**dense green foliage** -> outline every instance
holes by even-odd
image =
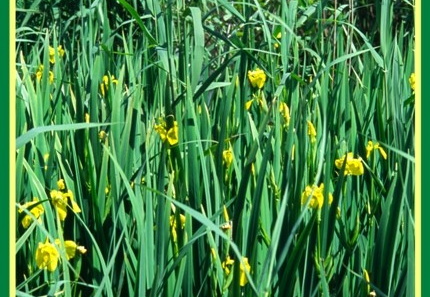
[[[303,1],[149,0],[113,1],[17,0],[16,29],[16,285],[18,296],[354,296],[414,296],[415,277],[414,176],[414,92],[410,78],[414,70],[414,49],[413,2],[392,0],[368,1]],[[65,248],[70,240],[77,243],[72,257]],[[354,160],[341,158],[351,152]],[[38,203],[25,206],[37,196]],[[58,265],[46,262],[59,259]]]

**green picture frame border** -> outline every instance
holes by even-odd
[[[5,296],[8,291],[12,297],[11,285],[10,281],[15,278],[11,277],[10,269],[12,260],[15,254],[13,250],[14,240],[10,217],[13,208],[11,192],[11,176],[14,176],[14,171],[11,165],[11,160],[14,155],[11,146],[12,142],[11,133],[10,106],[13,101],[11,91],[13,86],[15,71],[14,63],[11,63],[12,53],[11,47],[13,44],[11,38],[15,34],[11,31],[13,27],[11,23],[12,9],[11,9],[15,2],[11,0],[2,3],[0,11],[0,40],[2,41],[0,47],[0,63],[1,67],[0,76],[1,89],[0,108],[0,134],[2,138],[8,140],[0,146],[0,163],[1,169],[0,174],[1,192],[3,197],[0,201],[0,208],[1,212],[0,219],[0,226],[2,226],[1,237],[3,240],[4,244],[0,245],[1,264],[0,275],[0,291]],[[6,245],[6,237],[8,244]]]
[[[430,24],[429,18],[426,12],[430,12],[430,2],[419,0],[416,12],[415,26],[419,29],[416,31],[417,51],[416,50],[415,72],[418,78],[418,82],[416,96],[416,135],[415,133],[416,153],[416,204],[415,208],[416,244],[416,262],[415,275],[417,287],[416,290],[416,296],[429,296],[430,292],[430,286],[426,284],[425,280],[429,279],[430,275],[427,263],[429,263],[430,255],[426,251],[429,247],[429,238],[423,235],[427,233],[426,228],[430,223],[430,217],[428,216],[430,205],[430,201],[423,196],[422,186],[430,183],[429,173],[423,170],[430,161],[430,156],[426,153],[430,148],[430,143],[428,138],[423,134],[430,122],[429,118],[423,111],[430,110],[430,104],[429,100],[424,100],[430,95],[429,88],[424,88],[426,82],[429,75],[423,70],[429,68],[428,65],[430,60],[427,54],[430,49],[428,39],[422,38],[423,34]]]

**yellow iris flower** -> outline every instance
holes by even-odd
[[[248,257],[242,257],[243,265],[241,261],[240,265],[240,269],[239,282],[240,286],[244,286],[248,283],[248,279],[246,275],[246,272],[250,273],[251,267],[248,261]],[[226,275],[230,275],[231,269],[234,264],[234,260],[227,256],[225,260],[225,261],[222,262],[222,268],[223,268]]]
[[[42,65],[40,65],[37,70],[36,73],[36,77],[37,81],[40,81],[42,78],[44,70],[44,66]],[[49,71],[48,74],[48,80],[50,84],[52,84],[54,80],[54,75],[52,71]]]
[[[30,213],[37,219],[39,219],[40,215],[44,213],[44,209],[41,203],[35,206],[34,205],[38,203],[39,203],[39,199],[35,197],[32,202],[28,202],[20,206],[18,213],[22,213],[25,209],[29,209]],[[29,227],[33,220],[33,218],[28,214],[26,214],[22,220],[22,222],[21,220],[22,225],[25,229]]]
[[[56,52],[54,48],[50,46],[49,47],[49,60],[51,64],[54,64],[55,62],[55,52]],[[59,57],[63,57],[65,53],[64,48],[63,50],[62,45],[59,45],[57,48],[57,53]]]
[[[279,104],[279,111],[282,117],[284,122],[283,126],[286,127],[290,126],[289,125],[290,119],[290,111],[288,105],[284,102],[281,101]]]
[[[345,175],[361,175],[364,173],[364,169],[362,161],[360,158],[353,158],[353,153],[351,152],[346,155],[343,156],[335,161],[335,165],[338,169],[342,169],[343,164],[346,157]]]
[[[248,71],[248,78],[250,83],[252,87],[260,89],[263,88],[264,85],[266,81],[266,75],[262,69],[256,68],[256,69],[252,71]]]
[[[232,163],[234,158],[232,150],[228,149],[226,150],[224,150],[222,156],[223,154],[223,163],[227,166],[225,167],[230,167],[230,166]]]
[[[243,257],[242,259],[243,263],[240,264],[240,286],[244,286],[248,283],[248,279],[246,275],[245,271],[249,273],[250,273],[251,266],[250,266],[248,262],[248,258],[247,257]]]
[[[47,238],[45,243],[39,242],[35,255],[36,264],[39,269],[46,269],[51,272],[55,271],[58,265],[60,258],[60,254],[59,250],[64,249],[66,255],[67,261],[75,257],[77,251],[82,254],[86,253],[87,249],[83,246],[78,246],[74,241],[70,240],[65,240],[62,246],[60,239],[55,239],[54,243],[49,242]]]
[[[165,121],[163,119],[160,124],[155,124],[154,129],[159,135],[162,141],[164,142],[167,140],[170,145],[174,145],[178,143],[179,139],[179,132],[178,125],[176,121],[173,122],[173,126],[171,128],[167,129],[167,125]]]
[[[372,151],[377,150],[378,150],[381,155],[384,159],[387,159],[387,154],[383,148],[381,147],[379,143],[371,141],[368,141],[367,145],[366,146],[366,158],[368,159],[370,156]]]
[[[301,201],[302,205],[306,204],[306,203],[309,198],[309,196],[311,196],[310,201],[308,206],[309,208],[320,209],[322,208],[324,201],[324,185],[322,182],[318,188],[316,185],[310,186],[306,186],[306,187],[303,193],[302,192]],[[333,197],[331,193],[329,193],[328,198],[328,203],[331,204],[333,200]]]
[[[248,100],[245,104],[245,109],[248,110],[249,110],[254,100],[255,99],[250,99],[252,100]]]
[[[415,89],[415,84],[416,80],[415,73],[412,73],[409,78],[409,80],[410,86],[414,93]]]
[[[59,190],[65,190],[65,188],[66,188],[64,179],[59,179],[57,182],[57,186]]]
[[[307,121],[308,135],[310,137],[311,141],[311,143],[314,143],[316,140],[316,134],[317,136],[316,130],[314,126],[311,121]]]
[[[82,211],[74,199],[73,193],[69,190],[66,192],[59,191],[55,190],[50,191],[50,195],[52,203],[56,209],[58,214],[61,221],[64,221],[67,216],[67,211],[68,199],[70,199],[71,205],[73,212],[78,213]]]
[[[39,242],[38,247],[35,254],[36,264],[39,269],[46,269],[51,272],[52,272],[57,268],[59,260],[60,255],[59,252],[54,244],[49,242],[47,238],[46,243]]]
[[[173,242],[177,243],[177,224],[176,220],[175,215],[171,215],[170,218],[170,223],[172,236]],[[180,216],[179,218],[181,226],[179,227],[182,229],[184,229],[186,221],[186,217],[184,215],[180,214],[179,216]]]
[[[277,40],[275,40],[274,45],[275,48],[279,48],[280,44],[279,39],[281,39],[282,35],[282,33],[280,32],[275,36]]]
[[[234,261],[235,260],[231,259],[228,255],[225,260],[225,261],[222,262],[222,268],[223,268],[226,275],[229,275],[231,271],[231,268],[234,263]]]
[[[105,97],[106,94],[109,88],[109,84],[111,83],[116,85],[118,82],[118,81],[113,74],[109,77],[108,75],[104,75],[102,79],[102,83],[100,85],[100,90],[103,97]]]
[[[108,134],[105,130],[100,130],[98,134],[98,136],[99,140],[103,141],[107,138]]]
[[[258,92],[257,94],[253,94],[253,98],[245,102],[245,109],[248,110],[250,109],[254,101],[255,102],[259,105],[260,109],[261,108],[265,111],[267,111],[268,108],[267,105],[264,95],[264,93]]]
[[[82,254],[86,253],[86,248],[82,246],[78,246],[75,241],[69,240],[65,240],[64,243],[64,247],[66,255],[67,260],[69,260],[75,257],[77,251]],[[55,243],[58,247],[62,247],[61,242],[59,239],[55,239]]]

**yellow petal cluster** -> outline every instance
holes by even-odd
[[[64,179],[59,179],[57,182],[57,186],[59,190],[65,190],[66,186],[65,185]]]
[[[308,120],[307,123],[308,133],[307,131],[309,138],[310,136],[311,143],[314,143],[316,140],[316,134],[317,136],[316,130],[312,122]]]
[[[257,94],[253,94],[253,98],[245,102],[245,108],[246,110],[250,110],[251,107],[254,101],[255,102],[259,105],[259,107],[265,111],[267,111],[268,108],[267,105],[264,95],[264,93],[258,92]]]
[[[67,215],[67,196],[62,193],[61,191],[53,190],[50,193],[50,195],[52,203],[56,209],[58,214],[61,221],[64,221]]]
[[[64,247],[64,248],[66,255],[67,260],[69,260],[75,257],[77,251],[82,254],[86,253],[87,249],[83,246],[78,246],[77,243],[71,240],[65,240],[64,242],[64,246],[61,245],[61,242],[58,238],[57,240],[56,238],[55,243],[58,247]]]
[[[37,81],[40,81],[42,79],[44,70],[44,66],[40,64],[36,72],[36,77]],[[54,80],[54,75],[52,71],[49,71],[48,74],[48,80],[50,84],[52,84]]]
[[[116,84],[118,83],[118,81],[113,74],[109,77],[108,75],[104,75],[102,79],[102,83],[100,85],[100,90],[103,97],[105,97],[106,94],[109,88],[109,83]]]
[[[243,263],[240,264],[240,286],[244,286],[248,283],[248,279],[246,275],[245,271],[249,273],[251,268],[249,262],[248,264],[248,259],[247,257],[243,257],[242,259]]]
[[[226,149],[228,150],[224,150],[222,155],[223,157],[223,163],[224,163],[226,167],[230,167],[230,166],[232,163],[234,158],[233,153],[231,149]]]
[[[35,258],[37,267],[40,269],[46,269],[51,272],[52,272],[57,268],[59,260],[60,255],[55,244],[51,243],[47,239],[45,243],[39,242],[38,247],[36,251]]]
[[[288,105],[284,102],[281,101],[279,105],[279,111],[283,119],[283,125],[284,127],[288,127],[289,126],[290,118],[290,111]]]
[[[387,154],[383,148],[381,147],[379,143],[371,141],[368,141],[367,145],[366,146],[366,158],[368,159],[370,156],[373,150],[378,150],[381,155],[384,159],[387,159]]]
[[[361,158],[354,158],[352,152],[350,152],[335,161],[335,165],[338,169],[342,169],[343,164],[346,157],[345,175],[361,175],[364,173],[364,169],[363,164]]]
[[[98,136],[99,140],[103,141],[107,138],[108,134],[105,130],[100,130],[98,134]]]
[[[177,221],[175,217],[175,215],[171,215],[170,218],[170,223],[172,236],[173,242],[177,242]],[[180,224],[181,224],[180,228],[183,229],[184,229],[186,221],[186,217],[184,215],[180,214],[179,216]]]
[[[34,197],[32,202],[28,202],[22,205],[20,205],[18,212],[21,213],[25,210],[23,209],[28,209],[33,216],[37,219],[39,219],[40,215],[44,213],[44,209],[42,205],[37,197]],[[21,223],[24,228],[28,228],[34,219],[28,214],[26,214],[22,220]]]
[[[276,35],[276,39],[277,39],[274,44],[274,46],[275,48],[279,48],[280,44],[278,40],[282,37],[282,33],[280,32]]]
[[[227,256],[225,260],[225,261],[222,262],[222,268],[223,268],[226,275],[229,275],[231,271],[232,265],[234,264],[234,260],[232,259],[228,256]]]
[[[160,124],[158,124],[154,125],[154,129],[159,135],[162,141],[164,142],[167,140],[170,145],[174,145],[178,143],[179,139],[179,131],[177,121],[174,121],[172,127],[168,128],[166,122],[162,119]]]
[[[64,221],[67,216],[68,199],[70,201],[73,212],[77,213],[82,212],[80,208],[74,199],[74,198],[73,194],[71,190],[61,190],[63,191],[55,190],[51,190],[50,195],[52,204],[56,209],[58,214],[61,221]]]
[[[266,75],[262,69],[256,68],[256,69],[252,71],[250,69],[248,72],[248,79],[252,87],[260,89],[263,88],[264,85],[266,81]]]
[[[248,100],[245,104],[245,109],[248,110],[250,109],[254,100],[255,99],[252,99]]]
[[[244,286],[248,283],[248,279],[246,275],[246,272],[250,273],[251,269],[251,267],[248,261],[248,257],[242,257],[242,261],[240,264],[240,269],[239,282],[240,286]],[[230,275],[231,269],[234,264],[234,260],[227,256],[225,260],[225,261],[222,262],[222,268],[223,268],[226,275]]]
[[[302,205],[306,204],[310,196],[310,199],[308,207],[311,208],[318,209],[316,208],[321,209],[324,203],[324,185],[322,182],[318,188],[316,185],[310,186],[308,185],[303,192],[301,198],[301,203]],[[333,200],[333,197],[331,193],[329,193],[328,198],[328,203],[331,204]]]
[[[51,64],[54,64],[55,62],[55,55],[56,49],[50,46],[49,47],[49,60]],[[57,53],[59,57],[63,57],[65,53],[64,48],[63,50],[62,45],[59,45],[57,48]]]
[[[410,86],[413,91],[415,91],[415,84],[416,80],[415,73],[412,73],[409,78],[409,80]]]
[[[47,238],[45,243],[39,242],[35,255],[36,264],[39,269],[46,269],[51,272],[55,271],[58,265],[60,258],[60,250],[64,249],[66,255],[67,261],[75,257],[77,251],[82,254],[86,253],[87,249],[83,246],[78,246],[74,241],[70,240],[65,240],[62,246],[60,239],[55,239],[54,243],[49,242]]]

